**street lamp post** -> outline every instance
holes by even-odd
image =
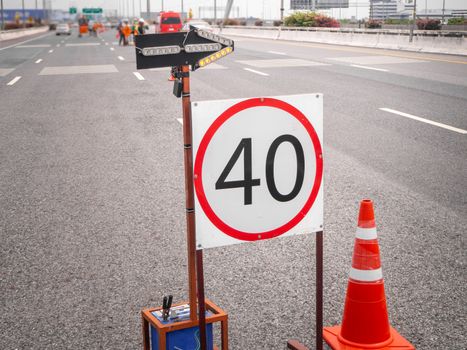
[[[43,10],[44,22],[46,19],[48,23],[49,20],[49,13],[47,7],[47,1],[45,0],[43,0]]]
[[[4,30],[4,13],[3,0],[0,0],[1,14],[1,30]]]
[[[413,14],[412,23],[410,31],[409,42],[412,42],[413,40],[413,34],[415,26],[416,18],[416,0],[414,0]]]
[[[445,8],[445,0],[443,0],[442,15],[442,24],[441,22],[442,26],[444,24]]]
[[[26,21],[25,14],[25,9],[24,0],[22,0],[22,18],[23,20],[22,23],[23,21],[22,25],[24,29],[26,26],[26,24],[25,19]]]
[[[216,0],[214,0],[214,25],[218,24],[217,23],[217,4]]]
[[[283,21],[284,13],[284,0],[281,0],[280,16],[281,23]]]

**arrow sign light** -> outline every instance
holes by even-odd
[[[177,54],[181,52],[181,47],[179,46],[164,46],[160,47],[152,47],[144,48],[141,50],[141,54],[145,56],[153,56],[164,55]]]
[[[135,36],[136,59],[137,69],[142,69],[191,65],[193,70],[206,65],[233,52],[234,48],[234,44],[233,40],[199,29],[191,26],[189,32],[164,33],[141,35]]]

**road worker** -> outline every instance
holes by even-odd
[[[137,29],[137,31],[136,35],[144,35],[145,33],[145,23],[143,18],[140,18],[139,21]]]
[[[131,27],[129,25],[127,21],[125,21],[122,30],[122,32],[124,36],[124,46],[126,46],[128,45],[128,41],[132,31],[131,32]]]

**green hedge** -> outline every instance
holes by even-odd
[[[467,19],[466,19],[463,17],[460,17],[456,18],[452,18],[448,19],[448,24],[451,25],[462,25],[467,24]]]
[[[306,12],[296,12],[284,18],[284,25],[292,27],[332,27],[336,28],[340,27],[340,23],[336,19],[329,17],[325,15],[310,11]]]

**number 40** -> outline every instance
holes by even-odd
[[[272,197],[278,201],[282,202],[286,202],[295,198],[300,191],[303,184],[304,176],[304,154],[302,146],[298,139],[292,135],[285,134],[278,137],[274,140],[269,148],[266,159],[265,170],[267,186]],[[238,188],[244,187],[244,205],[248,205],[252,204],[252,190],[253,186],[260,186],[260,179],[252,179],[252,138],[243,138],[240,142],[215,184],[215,190]],[[297,167],[295,184],[290,193],[286,194],[280,193],[277,188],[274,177],[274,167],[275,157],[278,147],[285,142],[290,143],[295,150]],[[243,151],[244,175],[242,180],[226,181],[229,174],[238,160]]]

